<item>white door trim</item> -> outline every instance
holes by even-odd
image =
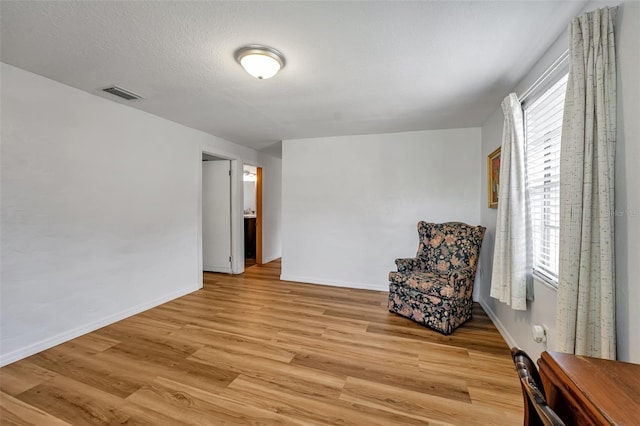
[[[242,185],[243,179],[242,162],[237,159],[222,155],[204,148],[200,148],[198,152],[197,164],[195,168],[197,172],[198,190],[198,202],[196,214],[197,224],[197,251],[198,255],[197,268],[198,283],[203,283],[203,250],[202,203],[202,154],[206,154],[231,161],[231,249],[232,255],[231,274],[240,274],[244,272],[244,256],[243,223],[243,200]]]

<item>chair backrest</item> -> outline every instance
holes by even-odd
[[[425,261],[427,270],[442,272],[468,267],[472,267],[475,272],[482,242],[486,228],[481,226],[472,226],[461,222],[431,223],[420,221],[418,225],[419,241],[417,256]]]
[[[525,411],[524,416],[524,426],[564,426],[565,424],[547,403],[541,378],[533,362],[526,352],[514,346],[511,350],[513,361],[520,379],[523,395]]]

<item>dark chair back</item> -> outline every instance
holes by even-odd
[[[564,426],[565,424],[547,403],[541,378],[533,362],[526,352],[514,346],[511,351],[514,364],[520,379],[523,395],[525,411],[524,416],[524,426]]]

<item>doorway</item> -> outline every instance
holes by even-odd
[[[226,159],[203,153],[202,160],[202,263],[202,271],[232,273],[232,236],[231,191],[231,161]]]
[[[245,258],[245,269],[257,264],[262,264],[262,168],[250,165],[244,165],[243,169],[244,213],[244,240],[245,248],[244,252]]]

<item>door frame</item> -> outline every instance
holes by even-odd
[[[256,217],[256,264],[260,265],[263,264],[263,208],[262,204],[263,196],[263,177],[262,173],[263,171],[262,167],[249,163],[243,163],[243,173],[244,171],[244,166],[256,167],[256,178],[255,193],[256,211],[255,209]],[[244,203],[244,193],[242,198]],[[244,259],[244,250],[243,252],[243,261]],[[244,192],[244,184],[242,187]],[[243,212],[244,210],[244,204],[243,205]],[[244,235],[244,228],[243,233]]]
[[[256,263],[259,265],[263,264],[263,210],[262,206],[263,186],[262,167],[256,166],[256,239]]]
[[[228,247],[218,247],[215,238],[211,236],[208,238],[214,238],[213,241],[204,239],[204,226],[205,218],[201,216],[202,230],[202,237],[203,271],[204,269],[204,248],[206,241],[213,242],[216,251],[219,248],[224,250],[224,262],[226,266],[219,266],[214,269],[207,269],[207,271],[226,273],[232,273],[232,264],[233,250],[232,239],[233,235],[231,222],[232,216],[231,193],[231,161],[217,157],[218,159],[206,161],[202,160],[202,174],[203,178],[202,187],[204,191],[204,179],[205,163],[207,163],[207,167],[214,167],[214,165],[209,163],[225,163],[216,165],[220,167],[220,175],[216,174],[214,181],[215,186],[222,182],[217,182],[218,179],[224,182],[224,188],[228,183],[228,188],[224,191],[228,191],[229,196],[228,200],[228,222],[224,222],[223,234],[219,236],[224,239],[224,234],[228,234],[229,242]],[[219,195],[220,204],[217,198],[208,201],[218,205],[225,202]],[[205,200],[203,195],[202,200],[202,211],[204,214],[204,208]],[[208,181],[208,186],[212,183]],[[228,262],[226,259],[228,255]]]
[[[231,270],[231,274],[239,274],[244,272],[244,244],[240,237],[243,236],[243,221],[241,220],[243,208],[242,189],[239,189],[238,182],[242,182],[242,162],[237,159],[216,153],[205,148],[201,148],[198,152],[198,161],[196,165],[198,186],[197,189],[198,193],[197,218],[197,251],[198,255],[197,266],[197,273],[198,281],[202,287],[203,279],[203,237],[202,210],[203,206],[202,197],[202,157],[204,153],[231,162],[231,257],[232,255]]]

